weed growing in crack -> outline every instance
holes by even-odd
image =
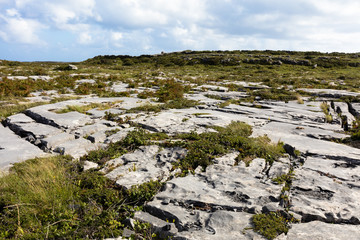
[[[252,222],[254,226],[254,230],[262,235],[268,239],[271,240],[275,238],[279,235],[283,233],[287,233],[289,229],[289,222],[279,213],[273,212],[269,212],[271,213],[263,214],[257,214],[253,216],[252,221]]]

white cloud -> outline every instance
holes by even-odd
[[[206,14],[205,7],[206,9],[205,0],[200,0],[196,1],[192,0],[174,0],[170,1],[164,0],[155,0],[151,1],[137,0],[103,0],[102,2],[98,1],[98,11],[101,15],[105,23],[125,25],[129,27],[148,27],[163,26],[174,23],[179,20],[182,22],[194,23],[202,20],[210,18],[210,16]]]
[[[186,49],[223,49],[279,49],[302,50],[341,51],[359,51],[360,19],[357,15],[360,11],[360,2],[351,0],[294,0],[290,1],[286,0],[170,0],[34,0],[0,0],[0,40],[12,43],[38,44],[41,40],[40,36],[45,36],[50,47],[63,42],[69,49],[69,53],[78,52],[71,49],[95,49],[99,54],[110,53],[132,54],[155,53],[162,50],[171,51]],[[56,32],[56,37],[50,34]],[[84,50],[84,54],[89,51]]]
[[[20,15],[15,9],[9,9],[6,11],[7,15],[0,15],[0,23],[1,21],[0,30],[0,37],[5,41],[10,42],[29,44],[42,45],[46,43],[38,37],[37,33],[41,30],[45,28],[45,26],[36,20],[23,18]]]
[[[123,38],[123,34],[120,32],[111,32],[111,39],[114,41],[118,41],[122,39]]]
[[[89,34],[91,33],[85,32],[81,33],[80,34],[78,40],[79,43],[82,44],[90,44],[93,40],[92,36]]]
[[[16,9],[12,8],[11,9],[7,9],[6,12],[7,15],[11,17],[19,17],[20,15],[18,11]]]

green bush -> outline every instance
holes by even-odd
[[[236,150],[240,152],[237,158],[238,161],[255,159],[256,157],[263,158],[271,164],[285,152],[282,147],[282,143],[274,144],[271,143],[269,138],[264,136],[262,137],[251,138],[252,130],[251,126],[242,122],[233,122],[225,127],[213,127],[218,132],[208,132],[200,134],[193,132],[185,134],[181,134],[177,137],[185,140],[182,144],[182,146],[187,148],[188,152],[185,158],[180,160],[179,165],[183,170],[194,170],[200,165],[204,170],[207,166],[212,164],[215,157],[222,155],[232,150]]]
[[[252,221],[254,226],[254,230],[258,232],[268,239],[272,240],[273,239],[279,235],[283,233],[287,233],[289,229],[288,225],[287,220],[278,213],[272,212],[265,214],[257,214],[253,216]]]
[[[176,81],[171,79],[172,80],[166,80],[163,86],[161,86],[156,95],[157,95],[159,102],[166,102],[170,100],[180,99],[183,98],[184,92],[184,88],[181,83],[177,82]]]

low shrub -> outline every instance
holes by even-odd
[[[218,132],[208,132],[200,134],[194,132],[178,135],[177,137],[184,140],[182,143],[176,143],[188,149],[188,152],[185,158],[180,160],[179,167],[185,170],[195,170],[199,165],[204,169],[213,163],[213,159],[232,150],[236,150],[240,152],[237,158],[237,161],[248,161],[258,157],[263,158],[271,164],[285,152],[282,147],[282,143],[272,144],[267,136],[251,138],[252,130],[251,126],[242,122],[233,122],[225,127],[213,127]]]
[[[254,230],[258,232],[265,237],[270,240],[274,239],[275,238],[279,235],[283,233],[287,233],[289,229],[288,221],[278,213],[272,212],[265,214],[257,214],[253,216],[252,221],[254,226]]]

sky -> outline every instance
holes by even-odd
[[[98,55],[126,55],[157,54],[163,51],[169,52],[189,50],[287,50],[333,52],[360,52],[360,1],[354,0],[0,0],[0,59],[23,61],[82,61]]]

